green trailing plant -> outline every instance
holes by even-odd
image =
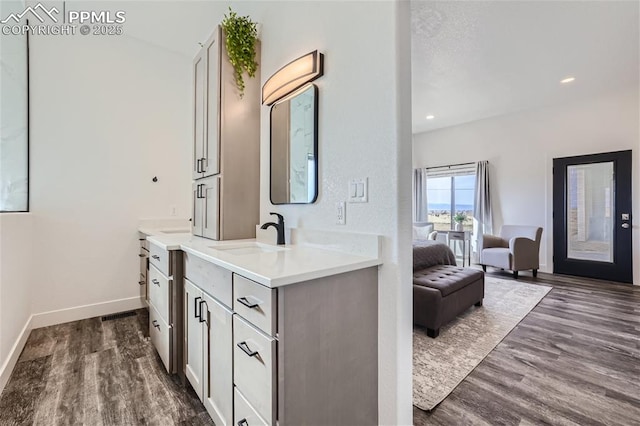
[[[466,221],[467,220],[467,216],[463,213],[459,212],[453,216],[453,220],[457,223],[462,223]]]
[[[252,79],[255,75],[258,65],[255,59],[256,55],[257,33],[257,24],[250,19],[249,16],[239,16],[229,7],[229,14],[225,16],[221,24],[226,36],[225,44],[229,60],[234,69],[234,74],[236,85],[242,98],[244,94],[245,84],[243,74],[246,73]]]

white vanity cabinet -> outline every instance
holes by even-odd
[[[188,253],[184,253],[184,358],[185,362],[184,367],[186,377],[203,403],[216,425],[231,425],[233,420],[233,352],[232,347],[233,313],[231,309],[232,277],[231,272],[205,261]]]
[[[183,330],[182,319],[182,252],[178,250],[168,250],[153,243],[149,243],[149,266],[147,278],[148,286],[149,324],[149,332],[151,341],[158,352],[168,373],[177,373],[183,376],[181,343]]]
[[[326,277],[270,288],[189,253],[184,253],[185,372],[188,379],[216,424],[248,426],[259,425],[338,425],[377,424],[377,350],[377,267],[369,267]]]
[[[235,84],[233,68],[228,59],[222,28],[218,26],[209,39],[205,42],[193,61],[193,174],[193,217],[192,234],[210,239],[223,240],[254,238],[256,225],[259,221],[260,182],[259,178],[260,136],[260,115],[261,99],[259,70],[253,78],[244,75],[245,89],[242,98]],[[256,60],[260,63],[260,43],[256,47]]]

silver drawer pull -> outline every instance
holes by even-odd
[[[237,298],[236,300],[243,305],[251,309],[255,308],[259,306],[259,303],[250,303],[246,297],[239,297],[241,298]]]
[[[153,326],[159,330],[160,329],[160,325],[158,324],[157,320],[153,320],[152,322]]]
[[[254,356],[258,355],[258,351],[251,351],[251,350],[245,341],[238,343],[237,346],[238,347],[246,354],[250,357],[254,357]]]
[[[140,259],[141,258],[146,257],[146,255],[144,254],[139,254]]]
[[[152,279],[152,283],[160,287],[160,284],[158,280],[156,279]]]
[[[249,426],[249,424],[246,419],[244,419],[240,420],[237,424],[239,426]]]
[[[160,260],[160,257],[157,255],[153,255],[152,258],[158,261]]]
[[[139,281],[139,285],[141,286],[146,284],[146,282],[144,281]]]

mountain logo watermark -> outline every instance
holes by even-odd
[[[123,35],[123,25],[126,20],[126,12],[122,10],[113,11],[105,10],[66,10],[66,2],[63,2],[62,13],[55,7],[47,8],[42,3],[38,3],[34,6],[28,6],[21,12],[10,13],[5,19],[0,20],[2,35],[54,35]]]
[[[55,15],[59,14],[59,10],[55,7],[48,9],[40,3],[35,6],[29,6],[25,8],[23,12],[17,14],[12,12],[6,19],[0,21],[1,24],[6,24],[13,20],[17,25],[21,21],[23,17],[28,16],[26,17],[32,16],[39,20],[41,23],[45,23],[45,19],[42,15],[46,16],[55,23],[59,22]]]

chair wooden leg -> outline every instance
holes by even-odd
[[[513,271],[513,275],[514,279],[518,279],[518,271]]]
[[[533,269],[533,277],[537,277],[538,270],[537,269]]]

